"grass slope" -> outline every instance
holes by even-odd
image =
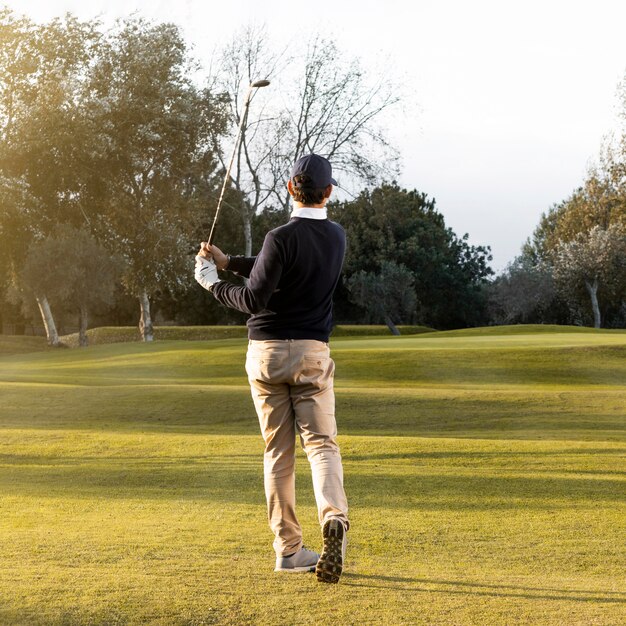
[[[0,624],[60,624],[622,624],[626,615],[625,503],[626,332],[499,334],[337,338],[331,343],[337,367],[338,418],[352,520],[347,571],[338,586],[319,585],[311,576],[275,576],[262,487],[262,446],[243,371],[246,340],[182,341],[97,346],[83,351],[51,351],[0,356]],[[298,453],[298,507],[308,545],[319,547],[319,532],[306,458]]]
[[[470,328],[445,331],[439,331],[438,335],[445,337],[500,335],[521,334],[525,335],[543,333],[590,333],[596,335],[600,333],[615,333],[619,334],[625,331],[621,329],[596,329],[588,327],[556,325],[530,324],[518,324],[516,325],[507,325],[483,327]]]
[[[207,340],[231,338],[247,338],[247,326],[155,326],[154,330],[155,340]],[[139,342],[141,338],[137,327],[98,327],[87,331],[89,345],[97,345],[106,343]],[[333,328],[333,337],[346,336],[391,335],[390,330],[386,326],[376,325],[339,325]],[[424,326],[398,326],[402,335],[411,335],[436,332],[431,328]],[[61,340],[64,345],[74,348],[79,346],[79,338],[78,333],[62,336]]]
[[[597,330],[585,327],[545,325],[509,325],[463,329],[448,331],[437,331],[425,326],[398,326],[402,336],[409,336],[427,334],[431,336],[470,337],[518,334],[525,335],[543,333],[618,333],[624,331],[614,330]],[[155,340],[173,340],[200,341],[233,338],[246,338],[248,329],[244,326],[156,326],[155,331]],[[139,342],[141,338],[137,327],[98,327],[87,331],[89,346],[113,343]],[[13,336],[0,335],[0,355],[6,355],[41,351],[47,348],[45,340],[41,337]],[[372,336],[390,336],[390,331],[386,326],[376,325],[339,325],[333,328],[333,338]],[[62,344],[73,349],[79,347],[78,332],[60,337]]]

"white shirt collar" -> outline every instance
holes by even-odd
[[[316,219],[320,220],[327,219],[327,208],[317,208],[305,207],[297,208],[293,207],[290,217],[292,218],[296,217],[301,218]]]

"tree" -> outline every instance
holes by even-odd
[[[562,243],[573,241],[580,235],[588,234],[595,225],[605,230],[614,224],[626,226],[626,186],[620,178],[621,164],[618,152],[608,147],[603,157],[601,166],[590,170],[582,186],[576,190],[564,201],[555,205],[546,213],[542,215],[538,226],[523,248],[523,254],[537,261],[550,262]]]
[[[526,267],[534,266],[534,276],[548,272],[558,276],[557,285],[557,299],[568,303],[569,310],[568,321],[581,324],[582,318],[578,310],[587,297],[591,298],[594,323],[599,323],[602,308],[606,312],[605,323],[614,324],[623,318],[621,294],[602,286],[620,283],[618,276],[610,276],[605,272],[620,271],[605,263],[604,253],[594,261],[587,258],[587,250],[590,245],[601,245],[601,232],[626,228],[626,186],[623,173],[626,169],[624,156],[615,145],[607,144],[601,157],[599,166],[591,169],[583,185],[572,193],[566,200],[554,206],[542,216],[539,224],[522,249],[522,257],[527,260]],[[584,286],[585,281],[574,277],[577,272],[597,274],[599,282],[592,278],[588,280],[588,286]],[[540,294],[528,291],[529,304]],[[598,302],[598,297],[604,303],[601,308]],[[598,270],[592,269],[594,263]]]
[[[79,346],[86,346],[89,311],[98,308],[106,307],[112,298],[118,266],[117,260],[105,251],[85,227],[78,229],[70,225],[60,225],[44,241],[31,245],[27,253],[25,262],[20,271],[20,284],[26,285],[35,293],[45,292],[50,294],[52,304],[77,316],[79,329]]]
[[[24,185],[15,180],[6,178],[0,174],[0,332],[2,332],[4,324],[15,315],[15,304],[9,296],[13,285],[13,259],[19,255],[20,241],[24,239],[23,235],[19,232],[23,226],[20,213],[25,203],[26,189]]]
[[[510,269],[494,286],[492,293],[495,302],[501,296],[511,304],[511,291],[506,287],[520,283],[520,278],[537,278],[541,275],[552,274],[561,299],[566,300],[570,309],[570,320],[580,323],[584,315],[579,313],[580,306],[589,298],[595,327],[603,323],[614,324],[626,321],[626,309],[621,288],[624,278],[624,270],[620,260],[622,235],[626,228],[626,131],[617,136],[610,136],[604,139],[597,165],[591,167],[582,185],[566,199],[543,214],[537,227],[522,249],[523,267]],[[533,302],[542,299],[541,286],[546,284],[540,280],[527,285],[527,307],[533,308]],[[626,120],[626,80],[618,87],[622,105],[622,115]]]
[[[232,184],[242,195],[243,201],[239,206],[245,238],[245,254],[252,254],[252,224],[258,211],[267,205],[282,209],[284,219],[289,214],[291,202],[286,186],[289,170],[297,158],[312,151],[321,154],[332,162],[335,172],[345,175],[346,179],[369,185],[397,174],[399,155],[389,143],[379,122],[385,112],[397,105],[399,88],[386,78],[372,80],[359,64],[358,59],[346,59],[331,40],[312,39],[303,55],[288,58],[285,53],[275,52],[264,42],[268,39],[264,32],[249,28],[237,35],[223,55],[218,83],[229,95],[231,106],[231,123],[234,129],[239,126],[241,112],[238,106],[241,93],[257,78],[270,78],[274,82],[266,94],[284,93],[279,104],[267,94],[263,96],[265,105],[258,108],[244,127],[232,177]]]
[[[116,29],[103,37],[98,59],[91,71],[87,90],[90,121],[99,136],[90,156],[91,175],[86,184],[84,195],[98,212],[92,227],[107,247],[121,256],[125,264],[122,281],[129,293],[138,298],[140,305],[140,328],[145,341],[153,339],[150,299],[157,293],[182,288],[189,270],[191,249],[198,237],[199,210],[206,203],[199,192],[208,185],[212,186],[216,163],[212,140],[224,126],[222,103],[207,90],[199,90],[192,81],[193,66],[188,57],[186,46],[177,27],[171,24],[152,24],[136,17],[120,23]]]
[[[27,249],[30,243],[41,240],[40,232],[37,227],[36,216],[40,214],[40,207],[37,199],[32,196],[25,181],[0,175],[0,266],[4,272],[1,281],[9,305],[21,305],[25,315],[30,316],[31,312],[30,302],[26,302],[22,297],[26,292],[28,300],[35,299],[45,328],[48,344],[56,347],[59,343],[58,334],[47,297],[48,287],[43,284],[39,290],[29,290],[28,285],[20,285],[20,271],[27,257]]]
[[[487,264],[491,259],[488,248],[469,245],[467,234],[460,238],[446,225],[442,214],[437,211],[434,200],[417,191],[403,190],[396,183],[383,185],[371,191],[363,191],[355,200],[329,204],[329,216],[343,225],[347,233],[348,247],[344,269],[347,284],[351,276],[361,271],[377,274],[384,263],[390,261],[408,269],[413,276],[416,301],[419,305],[415,316],[421,323],[440,328],[460,327],[479,324],[483,319],[484,301],[483,287],[487,277],[493,273]]]
[[[349,279],[347,287],[354,302],[366,311],[365,323],[385,323],[394,335],[400,335],[395,324],[411,323],[416,316],[417,299],[415,294],[413,274],[405,267],[389,261],[383,261],[379,272],[366,272],[362,270],[353,274]]]
[[[35,97],[34,76],[37,65],[36,38],[36,27],[34,23],[25,17],[18,17],[9,9],[5,7],[0,10],[0,137],[3,142],[11,135],[15,120],[19,115],[22,102],[27,102]]]
[[[59,346],[59,337],[56,325],[48,299],[49,286],[44,283],[33,286],[21,283],[23,277],[21,270],[27,258],[27,247],[42,241],[43,235],[39,220],[42,213],[39,201],[30,194],[28,185],[22,180],[8,178],[0,176],[0,236],[1,260],[6,272],[3,281],[7,287],[9,300],[14,304],[21,304],[26,315],[31,312],[30,306],[23,300],[24,295],[35,300],[45,329],[48,345]]]
[[[616,223],[626,223],[626,207],[621,204],[617,191],[609,177],[596,171],[591,171],[581,188],[571,196],[558,222],[558,227],[555,233],[559,242],[573,241],[582,233],[590,232],[595,226],[605,229]]]
[[[222,53],[219,73],[215,78],[215,86],[223,91],[228,101],[229,122],[233,130],[229,139],[230,143],[236,141],[236,136],[241,128],[241,138],[236,150],[234,165],[230,175],[232,186],[237,193],[230,207],[236,209],[240,217],[244,243],[244,255],[252,256],[253,221],[257,212],[267,201],[278,183],[275,175],[275,169],[272,165],[279,151],[280,137],[284,129],[276,128],[272,114],[263,107],[250,117],[243,120],[244,111],[241,102],[251,83],[259,79],[272,79],[281,61],[281,54],[273,52],[267,44],[267,35],[264,28],[247,27],[236,35]],[[225,145],[219,155],[224,173],[226,169],[232,148]],[[252,95],[251,104],[256,95],[256,91]],[[219,138],[214,138],[215,143],[219,144]],[[268,128],[268,123],[272,124],[273,128]]]
[[[70,16],[40,26],[5,9],[0,12],[0,35],[2,42],[0,57],[0,74],[3,79],[0,91],[0,167],[3,173],[2,181],[3,195],[13,197],[3,208],[1,234],[10,253],[10,265],[14,269],[13,276],[20,276],[26,249],[47,236],[57,223],[68,221],[79,223],[85,219],[76,200],[81,169],[80,146],[90,144],[82,132],[81,106],[76,91],[83,80],[95,45],[96,35],[92,24],[81,22]],[[50,345],[58,345],[58,334],[48,299],[48,292],[41,285],[42,291],[32,292],[37,301]]]
[[[565,323],[569,322],[568,313],[558,295],[553,276],[552,266],[522,254],[506,267],[504,271],[487,286],[490,322],[498,324]]]
[[[316,37],[310,41],[302,63],[303,73],[296,81],[297,90],[294,98],[287,99],[288,105],[282,115],[282,125],[289,131],[283,134],[283,163],[277,163],[284,175],[299,157],[308,153],[320,153],[331,161],[335,172],[369,185],[397,175],[398,153],[390,144],[378,122],[382,114],[399,102],[399,87],[386,78],[370,79],[357,58],[345,59],[334,41]],[[291,203],[284,184],[275,191],[277,198],[287,214]]]
[[[588,233],[581,233],[574,240],[560,244],[554,256],[554,266],[555,278],[559,287],[569,300],[575,302],[580,299],[582,290],[586,291],[591,303],[595,328],[600,328],[602,320],[599,296],[605,295],[607,300],[626,301],[626,232],[622,226],[614,224],[605,229],[595,225]]]

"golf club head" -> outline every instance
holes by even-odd
[[[270,80],[259,80],[252,83],[251,83],[250,87],[253,88],[259,88],[267,86],[270,84]]]

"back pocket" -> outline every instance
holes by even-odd
[[[246,370],[249,381],[259,381],[275,383],[284,382],[280,379],[283,375],[284,364],[282,360],[276,357],[264,357],[248,356],[246,360]]]
[[[334,372],[334,363],[330,357],[325,356],[305,355],[302,362],[302,368],[297,377],[296,383],[301,384],[318,384],[323,387]]]

